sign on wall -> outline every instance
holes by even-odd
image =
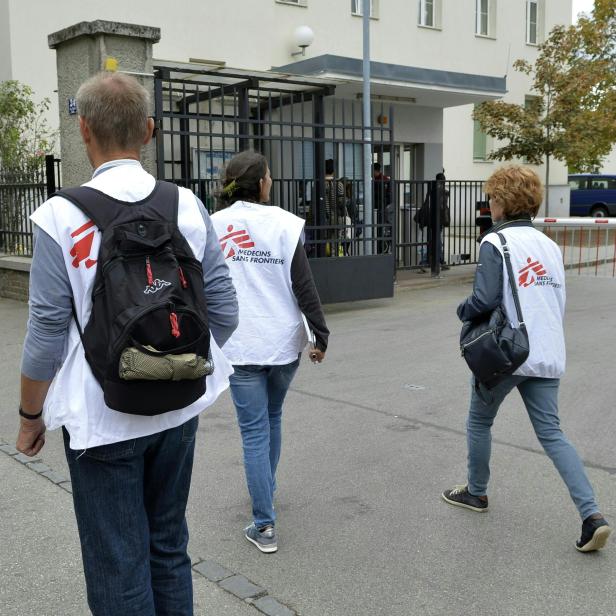
[[[211,150],[199,150],[193,147],[193,177],[199,179],[212,180],[216,180],[220,179],[224,165],[235,155],[235,152]]]

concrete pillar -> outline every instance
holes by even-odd
[[[92,171],[80,134],[74,100],[79,86],[89,77],[103,70],[115,70],[134,75],[149,90],[152,100],[151,114],[154,115],[154,85],[152,59],[152,45],[160,40],[160,28],[99,20],[90,22],[82,22],[48,35],[48,46],[56,51],[57,62],[60,133],[63,185],[68,187],[82,184],[90,179]],[[142,162],[147,170],[155,175],[155,148],[152,144],[142,150]]]

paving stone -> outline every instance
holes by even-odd
[[[6,444],[2,443],[1,445],[0,443],[0,451],[9,455],[13,456],[17,454],[18,452],[14,447],[8,444]]]
[[[26,464],[41,461],[38,459],[39,458],[26,456],[25,454],[20,453],[12,457],[16,460],[24,464]]]
[[[272,597],[268,596],[265,596],[258,599],[252,603],[257,609],[268,616],[296,616],[296,612],[285,606]]]
[[[56,484],[68,483],[66,477],[50,469],[49,470],[40,474],[45,477],[51,481]]]
[[[57,484],[72,495],[72,484],[70,481],[66,481],[64,482]]]
[[[265,589],[254,584],[242,575],[235,575],[221,581],[218,585],[222,588],[233,594],[241,599],[246,599],[250,597],[256,597],[267,592]]]
[[[41,462],[32,462],[34,463],[29,463],[28,462],[27,467],[36,472],[41,474],[47,472],[51,470],[47,465]]]
[[[218,582],[226,578],[233,576],[233,572],[210,560],[205,560],[193,566],[193,570],[202,575],[211,581]]]

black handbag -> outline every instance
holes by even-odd
[[[487,318],[464,322],[460,336],[460,344],[461,354],[478,381],[488,388],[495,385],[506,375],[510,375],[526,361],[530,351],[528,335],[522,313],[515,280],[512,269],[509,249],[505,237],[498,233],[502,246],[519,325],[517,328],[512,327],[502,306],[497,307]]]

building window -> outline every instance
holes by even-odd
[[[496,30],[496,0],[475,0],[476,6],[475,35],[495,38]]]
[[[544,19],[544,0],[526,0],[526,43],[532,45],[538,45],[543,41]]]
[[[418,13],[418,25],[425,27],[441,29],[441,0],[419,0]]]
[[[537,0],[527,0],[526,22],[527,30],[526,28],[527,36],[526,42],[530,44],[537,44],[537,18],[538,14],[537,7]]]
[[[473,160],[478,161],[484,161],[488,160],[488,136],[481,128],[480,122],[478,120],[474,120],[473,147]]]
[[[277,3],[293,5],[298,6],[307,6],[307,0],[276,0]]]
[[[534,95],[526,95],[524,101],[524,106],[526,110],[530,109],[533,105],[538,104],[540,104],[541,100],[541,97]]]
[[[363,6],[365,2],[369,2],[370,8],[370,18],[378,18],[378,0],[351,0],[351,11],[353,15],[363,16]]]

